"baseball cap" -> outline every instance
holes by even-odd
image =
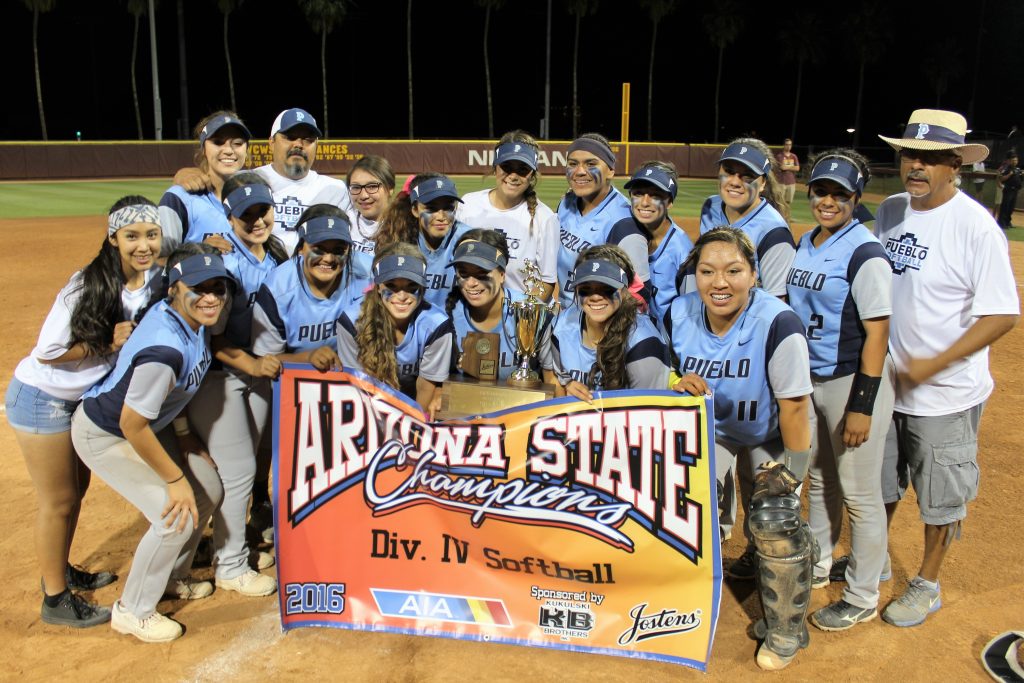
[[[652,185],[670,194],[673,201],[676,197],[678,188],[677,184],[666,170],[657,166],[644,166],[637,170],[633,175],[629,181],[624,184],[624,188],[628,190],[632,187],[647,183]]]
[[[587,282],[596,282],[610,286],[617,290],[630,284],[626,272],[616,264],[602,259],[586,260],[574,270],[571,282],[565,287],[569,291],[573,291],[580,285]]]
[[[226,278],[229,282],[233,282],[226,270],[220,254],[198,254],[186,258],[179,262],[169,269],[168,278],[169,285],[173,285],[176,281],[181,281],[190,287],[215,278]]]
[[[728,160],[732,160],[741,162],[759,176],[766,175],[771,168],[770,160],[760,151],[754,147],[743,143],[732,143],[722,153],[718,163]]]
[[[441,176],[431,177],[413,184],[410,189],[411,200],[426,204],[438,198],[445,197],[450,197],[462,202],[459,196],[454,182],[446,176],[442,175]]]
[[[322,137],[322,132],[318,127],[315,118],[310,114],[304,110],[299,108],[293,108],[282,111],[275,120],[272,126],[271,137],[280,132],[287,132],[298,126],[305,126],[311,129],[315,134],[317,138]]]
[[[201,131],[199,137],[200,146],[218,131],[226,126],[232,125],[237,127],[242,131],[242,136],[246,141],[250,140],[252,136],[250,131],[241,120],[236,117],[229,115],[219,116],[208,122]]]
[[[507,265],[507,258],[495,247],[485,242],[474,240],[466,240],[458,245],[455,251],[451,262],[446,265],[451,267],[457,263],[466,263],[480,267],[488,271],[498,268],[504,270]]]
[[[423,260],[409,256],[399,255],[388,255],[380,259],[373,267],[375,284],[381,284],[398,279],[403,278],[424,287],[426,283],[425,277],[426,265]]]
[[[254,205],[261,204],[273,206],[274,202],[270,189],[266,186],[258,183],[241,186],[232,191],[223,201],[226,214],[238,217],[242,216],[248,208]]]
[[[340,240],[351,244],[350,223],[344,215],[338,216],[318,216],[310,219],[297,227],[298,236],[307,244],[316,244],[330,240]]]
[[[537,170],[537,152],[532,146],[521,142],[510,142],[498,146],[495,151],[494,161],[494,165],[497,166],[504,162],[516,160],[525,163],[533,170]]]
[[[855,162],[849,158],[837,155],[824,157],[816,162],[808,182],[808,186],[818,180],[832,180],[851,192],[859,194],[863,191],[864,185],[863,175]]]

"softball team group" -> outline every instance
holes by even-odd
[[[696,244],[668,216],[679,189],[673,165],[650,161],[634,171],[622,194],[611,185],[617,157],[601,135],[583,134],[567,150],[568,191],[554,212],[536,198],[538,143],[523,131],[509,132],[494,147],[494,188],[460,196],[452,179],[437,173],[417,173],[396,193],[395,174],[383,157],[365,156],[348,173],[346,202],[312,204],[284,232],[275,222],[275,190],[264,174],[243,171],[251,132],[234,113],[219,111],[198,125],[196,165],[211,181],[199,192],[171,186],[158,208],[141,196],[124,197],[112,206],[99,255],[60,291],[32,353],[19,364],[7,394],[7,409],[40,501],[35,537],[42,578],[42,621],[80,628],[104,623],[151,643],[180,637],[183,627],[156,610],[161,599],[203,599],[217,588],[255,597],[275,593],[271,554],[251,551],[245,530],[250,509],[266,499],[272,384],[284,362],[308,363],[321,371],[357,369],[416,400],[430,416],[439,410],[441,384],[459,369],[461,340],[472,331],[498,334],[500,380],[516,367],[513,305],[527,295],[522,266],[527,259],[539,269],[540,285],[533,294],[560,303],[558,316],[544,329],[535,367],[561,395],[592,402],[597,391],[620,389],[663,390],[713,397],[720,525],[727,538],[737,517],[736,474],[745,510],[759,465],[782,462],[800,477],[809,470],[810,528],[821,554],[813,563],[813,586],[827,586],[844,506],[849,512],[852,533],[842,598],[810,616],[818,628],[837,631],[876,617],[880,581],[889,577],[886,518],[880,486],[884,442],[893,408],[893,369],[887,355],[892,273],[883,246],[856,216],[869,171],[864,157],[847,148],[819,154],[809,178],[808,197],[816,227],[795,244],[789,225],[775,207],[774,157],[763,141],[741,138],[726,147],[719,161],[719,192],[704,202]],[[149,521],[118,599],[110,609],[90,603],[81,594],[117,580],[110,572],[89,573],[69,563],[69,552],[90,473],[95,473],[140,510]],[[189,577],[198,541],[212,520],[213,583]],[[760,562],[748,527],[748,549],[725,572],[736,580],[754,580]],[[757,657],[763,668],[782,668],[796,653],[767,639]]]

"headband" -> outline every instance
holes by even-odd
[[[148,223],[160,226],[159,213],[157,207],[146,204],[131,204],[118,209],[110,213],[108,217],[108,235],[113,235],[120,229],[129,225],[141,223]]]
[[[616,163],[616,157],[609,146],[602,141],[591,138],[579,138],[572,143],[568,149],[567,156],[575,151],[580,150],[590,152],[607,164],[609,168],[614,170]]]

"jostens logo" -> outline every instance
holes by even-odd
[[[641,603],[630,610],[629,616],[633,624],[619,635],[618,644],[623,646],[643,641],[648,639],[687,633],[700,628],[702,621],[702,610],[698,608],[690,612],[682,612],[669,608],[653,613],[647,613],[648,603]]]

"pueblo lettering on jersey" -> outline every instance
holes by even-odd
[[[821,291],[825,284],[827,276],[823,273],[817,273],[810,271],[797,268],[791,268],[787,277],[787,285],[791,285],[815,291]]]
[[[313,342],[325,342],[335,337],[335,321],[329,321],[310,325],[303,325],[299,327],[298,342],[306,341]]]
[[[706,379],[719,379],[746,378],[750,376],[750,358],[720,360],[700,358],[693,356],[687,356],[682,362],[682,374],[694,373]]]
[[[580,237],[565,229],[560,229],[560,240],[562,245],[567,249],[573,252],[578,253],[583,251],[591,246],[590,242]]]
[[[203,355],[200,360],[190,372],[186,381],[185,390],[187,391],[193,387],[198,386],[205,375],[207,369],[212,362],[212,358],[208,348],[204,348]]]

